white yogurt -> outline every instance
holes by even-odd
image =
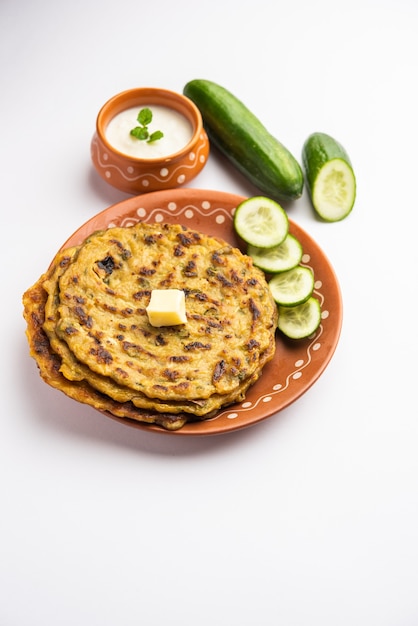
[[[109,123],[105,132],[107,141],[120,152],[132,157],[148,159],[153,159],[168,156],[177,152],[189,143],[193,135],[193,128],[189,121],[179,112],[168,107],[147,104],[143,104],[123,111],[116,115]],[[150,134],[158,130],[162,132],[164,136],[160,139],[149,143],[145,140],[140,140],[130,135],[130,130],[139,125],[137,119],[139,111],[144,108],[150,108],[153,117],[148,129]]]

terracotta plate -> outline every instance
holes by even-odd
[[[325,369],[332,357],[339,339],[342,321],[342,303],[340,290],[334,271],[325,255],[309,235],[289,219],[291,231],[301,242],[304,253],[302,264],[312,268],[315,276],[315,294],[322,306],[322,322],[317,332],[307,340],[290,341],[277,332],[277,347],[274,359],[264,367],[262,376],[247,394],[245,401],[222,410],[213,419],[187,424],[178,431],[170,432],[156,426],[143,424],[117,418],[106,413],[109,417],[138,428],[179,436],[220,434],[250,426],[278,412],[296,400],[311,387]],[[183,188],[153,192],[133,197],[112,206],[93,217],[77,230],[62,247],[78,245],[93,231],[113,226],[129,226],[139,221],[179,223],[213,236],[218,236],[235,245],[242,248],[242,244],[234,233],[232,219],[234,209],[244,197],[216,191]]]

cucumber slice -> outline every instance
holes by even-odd
[[[315,297],[311,296],[307,301],[297,306],[291,307],[278,306],[278,328],[283,334],[292,339],[300,339],[308,337],[314,333],[320,325],[321,319],[321,309],[319,301]]]
[[[247,199],[240,203],[236,208],[234,215],[234,226],[237,233],[246,243],[261,248],[271,248],[278,245],[283,242],[288,233],[288,221],[287,212],[274,200],[261,196],[256,196]]]
[[[314,288],[314,274],[310,268],[298,265],[298,266],[288,271],[277,274],[268,282],[269,286],[274,299],[277,304],[284,306],[292,307],[303,303],[312,295]]]
[[[272,273],[284,272],[298,266],[303,256],[303,249],[301,244],[297,238],[289,233],[282,243],[271,248],[259,248],[248,244],[247,253],[253,260],[254,264],[265,272]]]
[[[331,222],[339,221],[348,216],[354,205],[356,194],[356,181],[351,162],[344,147],[332,137],[324,133],[313,133],[304,144],[302,152],[302,160],[305,172],[307,188],[314,208],[320,217],[326,221]]]

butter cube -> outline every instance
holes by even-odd
[[[175,289],[152,290],[149,304],[146,310],[150,324],[155,327],[179,325],[180,324],[185,324],[187,320],[186,316],[185,299],[184,291]]]

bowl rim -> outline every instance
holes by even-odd
[[[203,128],[203,121],[200,111],[193,101],[183,94],[168,89],[156,87],[138,87],[125,90],[116,94],[106,101],[100,109],[96,119],[96,134],[109,151],[121,158],[136,164],[150,164],[166,163],[183,157],[193,149],[200,139]],[[108,142],[105,131],[110,120],[121,111],[136,106],[136,102],[140,106],[141,100],[145,104],[153,104],[174,109],[188,119],[193,128],[193,133],[188,143],[176,152],[171,153],[165,156],[150,158],[135,157],[120,151]]]

